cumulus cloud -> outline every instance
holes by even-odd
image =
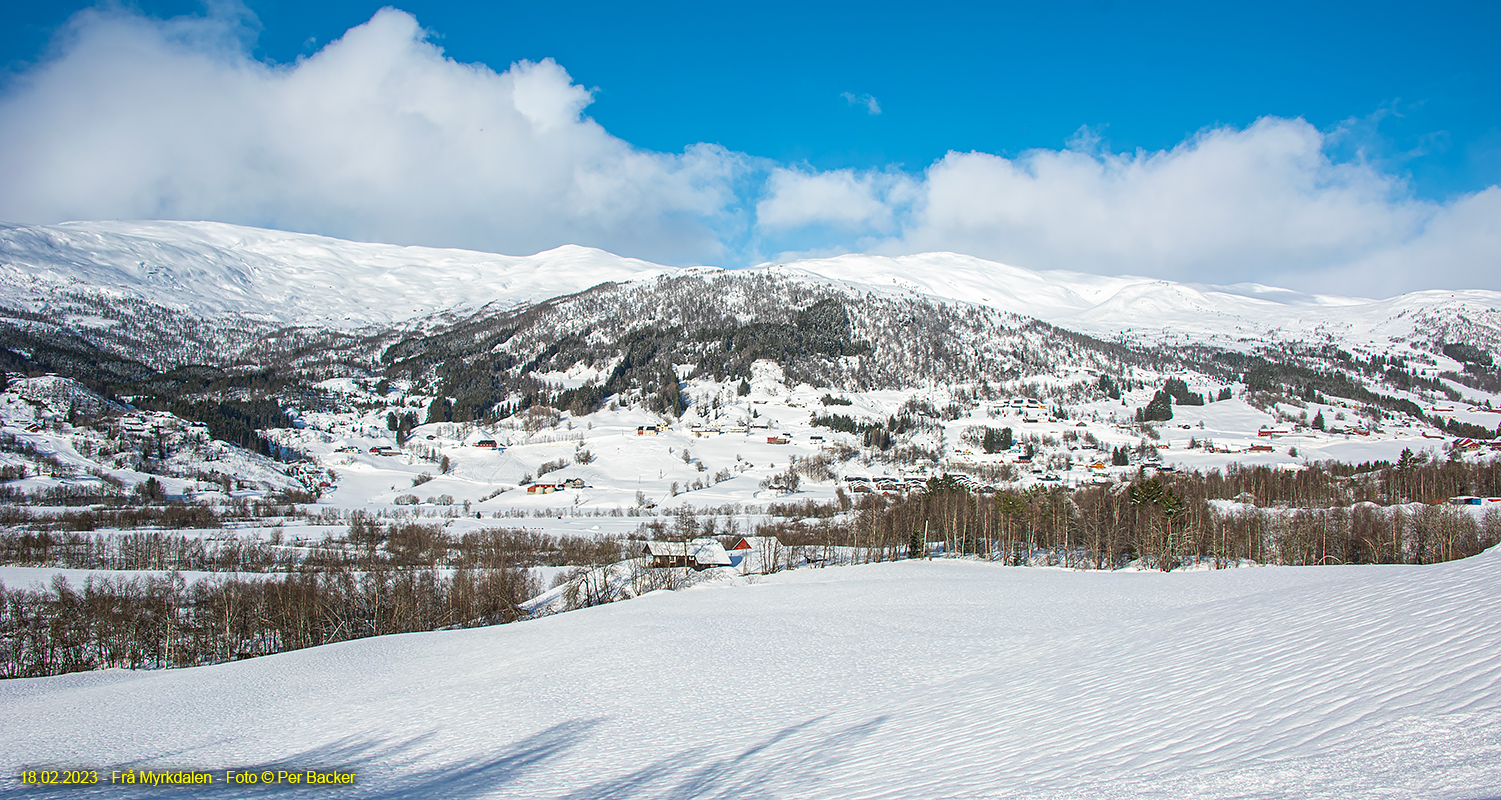
[[[764,195],[757,205],[757,223],[769,233],[815,225],[825,225],[844,230],[870,230],[892,232],[896,213],[912,196],[913,181],[902,174],[868,172],[858,173],[848,169],[815,173],[795,169],[775,168],[767,181]]]
[[[1037,269],[1056,268],[1217,283],[1256,281],[1324,291],[1379,295],[1435,286],[1501,288],[1501,187],[1441,202],[1415,199],[1395,160],[1372,160],[1371,131],[1348,123],[1325,133],[1300,119],[1265,118],[1245,128],[1209,128],[1168,150],[1114,153],[1086,128],[1061,149],[1005,155],[951,152],[919,173],[780,165],[704,143],[674,154],[643,150],[612,136],[584,113],[593,96],[554,61],[518,62],[503,71],[449,60],[409,14],[389,8],[293,65],[270,65],[253,58],[255,19],[233,5],[214,4],[211,16],[158,20],[111,5],[79,13],[60,35],[51,57],[11,79],[0,95],[0,219],[24,223],[107,218],[209,219],[376,241],[470,247],[518,254],[575,242],[669,263],[743,264],[762,252],[871,250],[889,253],[952,250]],[[881,113],[874,96],[844,93],[850,106]]]
[[[883,112],[877,100],[874,96],[869,94],[857,95],[850,92],[842,92],[841,95],[847,102],[850,106],[860,106],[865,108],[868,114],[873,115],[878,115]]]
[[[1029,151],[1013,159],[986,153],[950,153],[925,171],[910,212],[897,217],[901,231],[875,246],[883,252],[958,251],[1031,268],[1069,269],[1109,274],[1140,274],[1179,280],[1221,283],[1257,280],[1302,288],[1349,292],[1398,291],[1429,286],[1498,286],[1497,189],[1444,204],[1414,199],[1405,181],[1360,160],[1334,161],[1325,152],[1325,135],[1304,120],[1265,118],[1245,129],[1217,128],[1203,132],[1171,150],[1114,154],[1099,151],[1097,143],[1070,149]]]
[[[710,145],[697,145],[678,155],[644,151],[614,137],[582,114],[592,96],[553,61],[518,62],[503,72],[447,59],[408,13],[388,8],[307,58],[286,66],[269,66],[248,55],[254,28],[233,15],[157,20],[113,7],[83,11],[69,23],[52,58],[17,77],[0,98],[1,219],[38,222],[103,218],[214,219],[361,239],[526,252],[572,242],[673,262],[721,258],[734,179],[744,170],[744,157]]]

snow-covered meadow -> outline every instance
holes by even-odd
[[[695,798],[1194,797],[1491,797],[1501,786],[1501,594],[1495,591],[1501,551],[1433,566],[1260,568],[1178,573],[1083,573],[949,560],[804,570],[726,582],[499,627],[374,638],[211,667],[151,672],[112,671],[0,682],[0,756],[10,793],[23,766],[111,769],[338,769],[358,776],[341,797]],[[163,791],[116,785],[68,791],[68,796],[151,797]],[[261,797],[268,787],[218,784],[200,795]]]

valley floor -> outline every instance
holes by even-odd
[[[713,585],[498,627],[366,639],[211,667],[151,672],[108,671],[0,682],[0,794],[29,794],[16,780],[22,768],[154,769],[336,771],[357,775],[349,787],[287,787],[283,796],[498,798],[1493,797],[1501,793],[1501,549],[1433,566],[1280,567],[1181,573],[1091,572],[1014,568],[961,560],[915,561],[787,572],[739,585]],[[129,798],[194,792],[107,785],[51,795]],[[197,795],[264,797],[269,786],[216,784]]]

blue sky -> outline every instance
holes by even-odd
[[[392,225],[360,197],[342,215],[325,211],[341,197],[324,182],[316,209],[307,187],[260,187],[256,203],[235,205],[170,171],[61,182],[81,195],[118,198],[88,204],[16,187],[0,198],[0,215],[15,221],[53,221],[68,214],[198,216],[350,236],[517,251],[574,241],[663,261],[739,264],[806,254],[954,249],[1030,267],[1304,284],[1304,288],[1337,289],[1353,275],[1385,270],[1384,292],[1444,285],[1498,287],[1497,237],[1454,239],[1458,230],[1495,227],[1501,178],[1501,6],[1493,3],[1131,4],[1100,0],[1070,4],[401,3],[424,41],[455,65],[484,65],[505,80],[517,63],[556,63],[550,95],[602,130],[508,143],[523,166],[496,163],[496,180],[524,193],[544,180],[524,173],[533,144],[558,161],[556,176],[598,166],[622,145],[656,165],[601,166],[584,203],[577,186],[551,220],[571,215],[575,224],[519,224],[514,234],[475,235],[483,224]],[[297,71],[299,59],[333,61],[325,48],[377,14],[378,3],[249,0],[243,5],[149,1],[92,12],[85,3],[8,4],[0,37],[8,81],[0,97],[0,144],[19,154],[58,138],[27,129],[59,108],[92,107],[103,75],[151,61],[143,52],[208,55],[234,76],[250,62],[271,66],[265,81]],[[147,103],[194,92],[148,69],[124,90]],[[197,175],[266,148],[260,141],[203,152]],[[73,142],[140,163],[136,142]],[[132,131],[146,124],[123,111],[100,126]],[[184,34],[171,20],[216,20],[218,28]],[[1402,270],[1437,254],[1453,263],[1447,270]],[[1307,201],[1302,222],[1266,211]],[[974,204],[1016,208],[993,217],[966,216]],[[501,200],[474,195],[500,218],[517,213]],[[1191,243],[1207,224],[1228,247]],[[1087,249],[1072,242],[1101,226],[1109,232]],[[189,143],[226,138],[209,124]],[[262,182],[227,170],[220,178],[236,185]],[[425,163],[402,173],[432,175],[445,167]],[[38,185],[58,185],[59,176],[33,171]],[[175,188],[143,201],[143,185]],[[387,68],[371,54],[351,68]],[[1214,213],[1192,218],[1223,195],[1225,206]],[[1281,175],[1269,184],[1253,180],[1258,170]],[[442,137],[431,146],[469,147]],[[58,111],[59,128],[79,119]],[[379,175],[380,186],[409,179]]]

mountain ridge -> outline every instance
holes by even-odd
[[[899,256],[855,254],[763,264],[741,269],[666,266],[577,245],[567,245],[522,257],[466,250],[354,242],[320,236],[209,222],[96,221],[41,225],[0,225],[0,301],[15,311],[50,313],[82,327],[108,327],[98,308],[128,298],[207,320],[236,318],[261,327],[315,327],[344,332],[425,325],[454,319],[484,308],[510,308],[580,291],[602,283],[646,281],[662,276],[767,270],[837,282],[854,291],[925,295],[947,301],[987,306],[1099,337],[1147,342],[1176,339],[1242,350],[1268,340],[1322,342],[1375,350],[1416,338],[1432,350],[1441,338],[1459,339],[1490,347],[1501,345],[1501,293],[1487,290],[1426,290],[1383,299],[1308,294],[1257,284],[1222,286],[1131,276],[1106,276],[1056,270],[1036,271],[960,254],[939,252]]]

